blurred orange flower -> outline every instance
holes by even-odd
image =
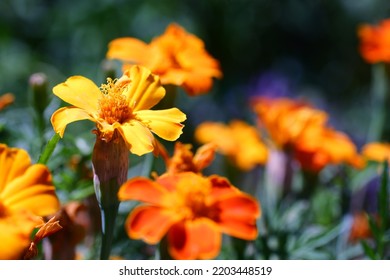
[[[153,39],[151,43],[147,44],[135,38],[126,37],[116,39],[110,42],[107,54],[107,58],[112,59],[118,59],[122,61],[125,69],[134,64],[139,64],[151,69],[153,73],[160,76],[162,84],[169,84],[181,86],[186,90],[189,95],[197,95],[205,93],[211,89],[213,82],[213,78],[222,78],[222,73],[218,61],[209,55],[205,49],[203,41],[195,36],[186,32],[183,28],[176,24],[170,24],[167,28],[164,34]]]
[[[165,160],[167,169],[167,173],[173,174],[190,171],[190,172],[199,173],[205,168],[209,166],[214,159],[215,153],[217,146],[211,143],[202,146],[196,151],[195,155],[191,150],[193,145],[189,144],[184,144],[180,142],[175,143],[174,153],[172,157],[165,156]]]
[[[41,217],[55,213],[59,208],[59,201],[55,193],[50,172],[44,165],[36,164],[32,165],[27,152],[21,149],[14,148],[10,148],[4,144],[0,144],[0,248],[0,259],[18,259],[22,257],[23,253],[28,247],[30,243],[30,236],[35,227],[42,225],[43,221]]]
[[[14,102],[15,98],[13,94],[9,93],[7,93],[0,96],[0,110],[2,110]]]
[[[367,62],[372,64],[380,62],[390,62],[390,19],[386,19],[381,21],[378,25],[374,25],[364,24],[358,27],[358,35],[360,39],[360,52],[362,56]]]
[[[350,230],[349,239],[350,242],[357,242],[363,239],[366,239],[372,237],[372,233],[370,227],[368,218],[368,214],[364,212],[360,212],[353,215],[353,220],[352,225]]]
[[[364,162],[357,152],[357,149],[355,145],[346,134],[337,131],[327,126],[328,115],[324,112],[314,108],[309,104],[302,101],[298,101],[286,98],[278,98],[274,99],[266,98],[259,98],[253,101],[253,110],[257,114],[259,127],[265,130],[269,137],[278,148],[292,154],[299,162],[304,170],[317,172],[329,164],[334,164],[347,163],[357,167],[363,167]]]
[[[125,142],[129,150],[134,154],[141,155],[153,151],[156,145],[152,132],[166,140],[173,141],[177,139],[182,132],[183,125],[179,123],[186,119],[186,115],[176,108],[161,110],[148,110],[161,100],[165,94],[165,90],[160,84],[159,78],[151,73],[148,69],[140,66],[133,66],[123,74],[121,78],[113,80],[107,78],[107,84],[103,84],[100,88],[87,78],[80,76],[72,76],[65,82],[54,87],[53,92],[60,98],[74,106],[61,108],[52,114],[51,121],[55,132],[63,136],[66,126],[71,122],[88,119],[96,123],[98,137],[106,142],[110,142],[118,132]]]
[[[310,136],[305,139],[305,134],[299,143],[297,143],[295,149],[295,157],[300,163],[303,169],[318,172],[326,166],[330,164],[337,164],[346,163],[356,168],[360,168],[364,167],[365,163],[361,156],[357,152],[355,144],[344,133],[328,128],[324,128],[318,133]]]
[[[229,183],[227,179],[217,176],[206,177],[190,172],[184,172],[176,174],[166,174],[157,178],[155,182],[145,178],[135,178],[128,181],[121,187],[118,195],[120,200],[137,200],[146,203],[135,208],[130,214],[126,222],[126,229],[130,238],[141,239],[150,244],[156,244],[166,235],[169,254],[176,259],[210,259],[216,257],[220,250],[222,239],[222,232],[246,240],[254,240],[257,235],[256,219],[261,215],[260,205],[254,198],[240,191]]]
[[[390,143],[371,142],[363,146],[362,150],[362,154],[366,159],[382,163],[382,162],[386,160],[390,161]]]
[[[227,125],[216,122],[204,122],[197,127],[195,133],[195,138],[201,143],[212,143],[217,146],[219,151],[230,158],[238,167],[245,171],[250,170],[256,166],[263,164],[267,161],[268,155],[268,151],[265,145],[262,141],[259,133],[256,128],[243,121],[237,120],[233,120]]]

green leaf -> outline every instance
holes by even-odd
[[[378,255],[377,257],[376,253],[373,248],[371,248],[365,240],[362,240],[361,243],[365,253],[370,259],[374,260],[378,259]]]

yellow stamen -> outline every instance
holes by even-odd
[[[208,197],[210,190],[210,186],[207,181],[198,181],[194,182],[185,180],[185,181],[180,183],[177,187],[178,193],[178,197],[177,201],[180,205],[179,206],[185,215],[187,219],[194,219],[200,217],[208,216],[209,208],[208,201]]]
[[[100,88],[103,94],[99,101],[99,117],[105,120],[109,124],[113,124],[117,122],[122,124],[123,123],[134,117],[132,111],[127,102],[125,95],[122,94],[124,86],[128,84],[119,83],[115,80],[108,78],[107,80],[107,84],[103,84]]]

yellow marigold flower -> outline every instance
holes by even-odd
[[[254,240],[257,236],[256,220],[261,214],[260,204],[252,197],[242,192],[231,184],[227,179],[217,176],[204,177],[191,171],[174,174],[166,174],[159,177],[154,181],[144,178],[133,178],[121,186],[118,196],[120,200],[136,200],[146,203],[137,207],[130,213],[125,225],[129,238],[141,239],[150,244],[156,244],[165,236],[167,241],[169,255],[176,259],[210,259],[216,257],[220,250],[223,233],[247,240]]]
[[[30,236],[34,228],[42,224],[42,219],[38,216],[44,216],[52,214],[59,209],[59,201],[56,196],[50,172],[44,165],[36,164],[32,165],[27,152],[21,149],[14,148],[10,148],[3,144],[0,144],[0,243],[0,259],[20,259],[30,243]]]
[[[74,106],[61,108],[52,114],[51,120],[54,130],[62,136],[67,125],[72,122],[87,119],[96,122],[98,138],[108,143],[113,139],[116,131],[123,138],[129,150],[134,154],[141,155],[153,151],[155,146],[155,140],[151,132],[166,140],[173,141],[177,139],[182,132],[183,125],[179,123],[186,119],[186,115],[176,108],[161,110],[148,110],[161,100],[165,94],[165,90],[160,84],[158,76],[152,74],[148,69],[136,65],[127,70],[120,78],[115,80],[107,79],[107,83],[98,87],[90,80],[81,76],[72,76],[64,82],[54,87],[53,92],[60,98]]]
[[[360,44],[360,52],[362,56],[367,62],[372,64],[380,62],[390,62],[390,19],[386,19],[381,21],[378,25],[374,25],[364,24],[358,27],[358,35],[361,41]]]
[[[116,39],[110,42],[107,54],[107,58],[112,59],[118,59],[124,62],[124,70],[133,64],[140,64],[152,70],[152,72],[160,76],[162,84],[171,84],[183,87],[189,95],[197,95],[208,92],[211,88],[213,83],[213,78],[222,78],[222,73],[218,61],[211,57],[205,49],[204,42],[194,35],[187,33],[183,28],[176,24],[170,24],[167,28],[164,34],[152,40],[151,44],[147,44],[135,38],[126,37]]]
[[[388,143],[373,142],[367,144],[363,146],[362,150],[362,154],[366,159],[382,163],[382,162],[386,160],[390,161],[390,144]]]
[[[277,147],[291,154],[294,158],[298,160],[303,169],[317,172],[329,164],[334,164],[347,163],[359,168],[365,166],[362,158],[358,155],[356,146],[349,138],[348,136],[327,126],[328,115],[323,111],[313,108],[310,104],[300,101],[284,98],[268,99],[270,98],[260,98],[253,101],[253,108],[258,118],[258,125],[267,132],[269,137]]]
[[[201,143],[212,143],[217,146],[220,152],[228,157],[240,168],[244,170],[249,170],[258,165],[264,164],[267,160],[268,156],[268,151],[265,145],[262,141],[258,131],[255,127],[251,126],[243,121],[237,120],[233,120],[227,125],[216,122],[204,122],[197,127],[195,133],[195,138]]]

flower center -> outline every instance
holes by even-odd
[[[116,122],[123,123],[134,117],[132,110],[128,103],[127,104],[126,96],[122,93],[124,89],[129,83],[116,83],[118,82],[109,78],[107,80],[107,84],[102,84],[101,88],[100,88],[103,94],[98,103],[99,108],[98,111],[99,117],[103,119],[108,123],[112,125]]]
[[[209,207],[207,202],[207,198],[210,190],[207,184],[209,182],[205,182],[198,180],[193,181],[193,182],[185,180],[184,182],[179,183],[178,190],[178,194],[181,199],[177,200],[182,202],[180,208],[185,212],[188,219],[194,219],[200,217],[209,217]]]

